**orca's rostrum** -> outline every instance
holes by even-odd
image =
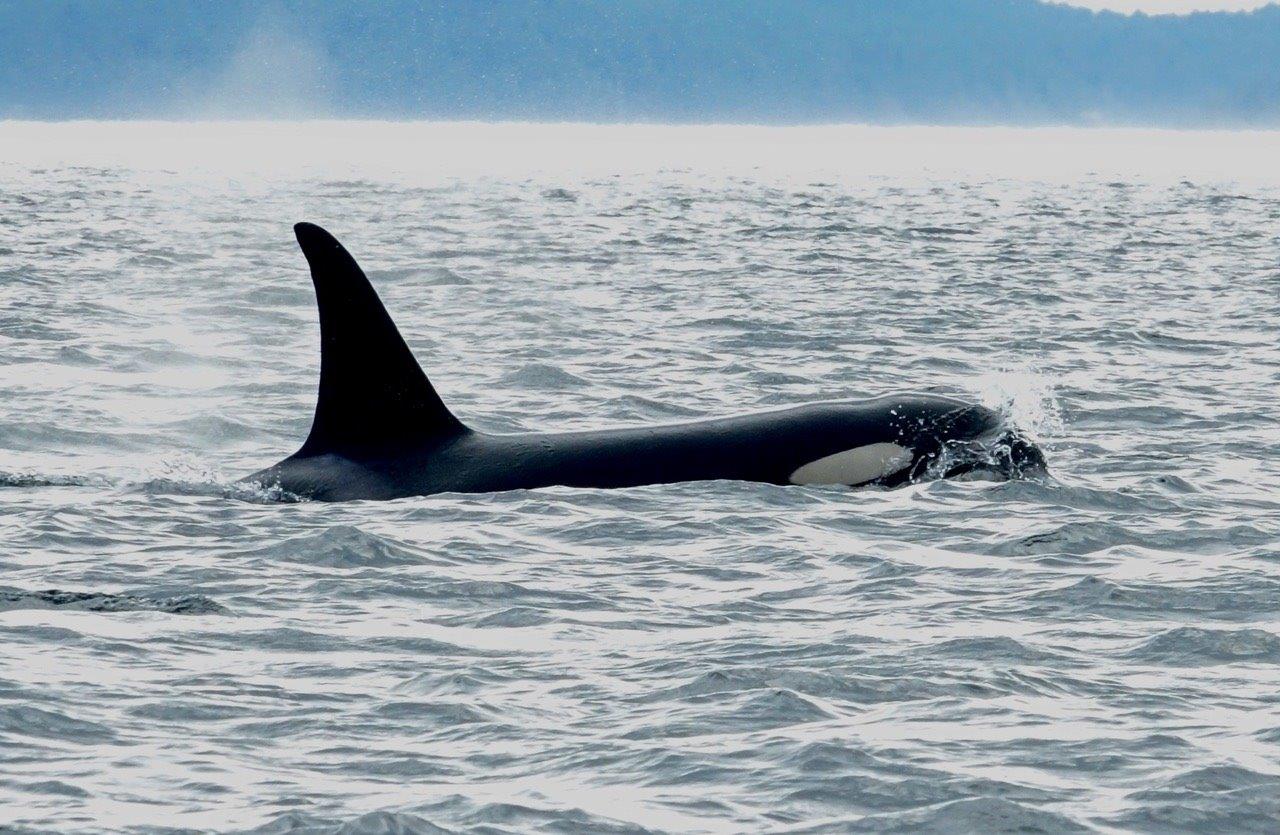
[[[1008,478],[1045,467],[1041,451],[989,409],[950,398],[923,394],[892,395],[859,402],[826,402],[761,413],[687,423],[565,433],[487,434],[469,429],[448,410],[411,353],[362,270],[334,236],[314,224],[299,223],[294,230],[308,262],[317,295],[321,334],[321,374],[311,433],[297,453],[247,479],[319,500],[388,499],[445,492],[484,492],[545,487],[617,488],[649,484],[722,479],[780,484],[865,485],[897,486],[930,477],[945,477],[981,470]]]

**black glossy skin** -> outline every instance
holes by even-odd
[[[999,447],[1002,455],[959,456],[934,475],[948,476],[983,468],[1008,478],[1045,464],[1040,451],[1015,433],[1005,431],[999,416],[987,408],[944,397],[918,394],[890,396],[859,402],[819,403],[782,410],[698,422],[596,431],[495,435],[471,431],[449,413],[421,371],[362,272],[338,242],[318,227],[303,223],[294,228],[312,269],[320,308],[322,339],[321,385],[311,436],[296,454],[246,479],[319,500],[389,499],[445,492],[486,492],[554,486],[605,488],[719,479],[785,484],[799,467],[832,454],[873,443],[893,443],[913,451],[913,463],[873,483],[890,487],[916,480],[930,470],[944,450]]]
[[[1000,418],[989,410],[946,398],[910,395],[853,403],[825,403],[723,419],[635,428],[577,432],[495,435],[466,430],[416,447],[354,459],[332,454],[294,456],[252,478],[267,483],[278,483],[289,492],[321,500],[386,499],[443,492],[485,492],[555,486],[606,488],[717,479],[789,484],[791,474],[804,464],[850,448],[888,441],[914,450],[913,464],[876,483],[892,487],[918,477],[941,450],[943,439],[994,441],[1001,431]]]

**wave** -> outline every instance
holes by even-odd
[[[31,609],[103,612],[151,611],[172,614],[190,614],[195,615],[216,614],[221,615],[230,614],[229,610],[207,597],[198,594],[158,596],[123,593],[77,592],[54,589],[35,591],[29,591],[8,587],[0,587],[0,611]]]
[[[994,832],[1057,833],[1090,832],[1090,828],[1067,817],[1036,807],[994,797],[984,797],[958,800],[907,812],[866,816],[830,831],[909,832]]]
[[[190,481],[167,478],[156,478],[143,481],[127,483],[124,487],[125,491],[142,493],[154,496],[202,496],[229,499],[258,504],[294,503],[307,502],[307,498],[286,490],[278,484],[270,485],[259,482]]]
[[[366,532],[354,526],[339,525],[312,535],[290,538],[246,554],[272,561],[296,562],[318,567],[340,568],[377,567],[385,568],[424,564],[427,560],[426,556],[394,542]]]
[[[103,476],[89,475],[48,475],[26,472],[6,472],[0,471],[0,488],[33,488],[56,487],[109,487],[114,485],[113,481]]]
[[[1165,619],[1175,615],[1182,619],[1243,621],[1271,619],[1280,603],[1280,581],[1270,578],[1249,578],[1245,580],[1228,576],[1201,581],[1193,585],[1130,582],[1122,584],[1089,574],[1073,583],[1056,588],[1033,592],[1023,598],[1030,612],[1089,612],[1127,620]]]
[[[109,476],[100,474],[49,474],[24,471],[0,471],[0,489],[91,488],[159,496],[204,496],[237,500],[254,503],[296,503],[308,500],[276,485],[269,485],[258,482],[229,481],[210,470],[199,468],[166,468],[167,473],[136,479]]]
[[[1140,806],[1105,822],[1123,831],[1274,832],[1276,819],[1280,818],[1280,776],[1258,772],[1234,764],[1222,763],[1183,771],[1156,788],[1138,790],[1127,795],[1126,799]]]
[[[286,813],[254,829],[245,831],[246,835],[387,835],[450,835],[454,830],[444,829],[419,816],[407,813],[379,811],[367,813],[347,820],[322,819],[298,812]]]
[[[1176,666],[1203,666],[1244,662],[1280,664],[1280,637],[1268,631],[1252,628],[1233,630],[1178,627],[1161,633],[1143,642],[1128,653],[1128,657],[1138,662]]]
[[[463,831],[494,833],[545,832],[641,833],[654,831],[645,827],[589,813],[579,808],[539,808],[531,805],[499,802],[483,803],[455,795],[438,802],[404,811],[381,810],[346,818],[323,818],[304,812],[287,812],[254,829],[245,831],[245,835],[382,835],[447,835],[460,831],[454,821],[461,823]],[[441,828],[426,816],[451,818],[449,828]]]

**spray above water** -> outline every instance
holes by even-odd
[[[1010,424],[1015,425],[1027,440],[1046,440],[1061,434],[1066,427],[1053,382],[1044,375],[1029,369],[1002,368],[983,375],[977,379],[976,393],[981,403],[1001,414]]]
[[[1048,474],[1047,460],[1039,444],[1062,430],[1064,425],[1052,385],[1041,375],[1028,371],[1001,370],[984,375],[977,380],[978,399],[997,416],[998,428],[982,437],[947,441],[912,474],[912,480],[917,482],[941,479],[982,480],[1014,480],[1043,477]]]

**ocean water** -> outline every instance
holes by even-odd
[[[827,128],[774,129],[392,124],[6,124],[0,129],[0,827],[39,831],[477,832],[1262,831],[1280,819],[1280,187],[1274,134]],[[447,403],[476,428],[514,431],[656,423],[909,389],[958,395],[1002,408],[1045,447],[1052,475],[1020,482],[934,482],[892,491],[700,483],[611,491],[561,489],[334,505],[296,501],[234,482],[296,449],[308,430],[317,379],[318,337],[312,289],[289,227],[302,218],[330,227],[362,263]]]

